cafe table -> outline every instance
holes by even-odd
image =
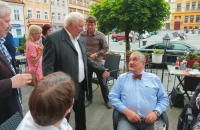
[[[192,72],[194,71],[190,68],[186,68],[185,70],[175,69],[175,66],[171,65],[167,65],[168,71],[170,75],[175,75],[177,78],[179,82],[177,86],[176,84],[177,88],[179,85],[183,88],[184,92],[183,94],[186,94],[189,100],[191,100],[191,99],[187,91],[195,91],[195,89],[198,84],[199,82],[200,84],[200,72]]]

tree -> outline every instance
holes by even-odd
[[[126,51],[130,50],[129,35],[130,31],[133,30],[134,32],[138,32],[139,34],[143,34],[145,30],[146,31],[150,32],[158,30],[163,26],[165,25],[165,22],[170,14],[170,10],[169,12],[170,7],[168,3],[163,0],[100,0],[100,3],[95,3],[91,5],[90,6],[90,15],[92,15],[96,17],[98,22],[97,25],[98,30],[99,30],[105,34],[108,34],[112,29],[116,28],[117,33],[118,32],[125,31],[126,43]]]

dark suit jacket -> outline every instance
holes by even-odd
[[[76,87],[76,91],[75,98],[77,101],[78,97],[78,82],[79,84],[78,77],[79,77],[78,74],[79,74],[78,69],[78,53],[75,48],[69,37],[69,36],[65,29],[64,28],[61,30],[47,35],[45,42],[45,46],[43,54],[43,61],[42,65],[43,73],[44,76],[53,72],[60,71],[62,71],[70,75],[74,81]],[[86,51],[87,51],[85,42],[83,38],[81,36],[78,40],[79,45],[82,52],[84,65],[85,69],[84,67],[86,82],[87,80],[87,67],[89,67],[93,68],[96,73],[103,74],[103,73],[105,69],[97,64],[89,58]],[[87,87],[87,84],[84,86]]]
[[[4,56],[0,50],[0,124],[1,124],[18,111],[19,111],[22,117],[22,112],[20,104],[18,98],[18,94],[17,89],[12,89],[12,83],[10,78],[14,75],[13,74],[9,64]]]

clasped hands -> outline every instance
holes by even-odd
[[[141,117],[133,111],[127,108],[123,111],[124,114],[130,122],[141,122]],[[154,113],[153,111],[149,113],[145,118],[145,123],[151,124],[155,122],[157,119],[158,118],[155,112]]]

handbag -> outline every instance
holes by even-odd
[[[36,87],[37,83],[36,82],[36,72],[38,68],[39,64],[39,62],[38,60],[37,66],[35,71],[31,72],[29,71],[29,72],[32,76],[32,81],[28,84],[27,85],[31,86]],[[28,69],[29,70],[29,66]]]
[[[174,87],[173,88],[171,94],[171,102],[172,102],[174,107],[181,108],[185,107],[184,106],[184,98],[183,94],[180,90],[180,88]]]
[[[194,123],[195,119],[195,118],[192,113],[192,109],[190,105],[188,103],[183,109],[181,113],[178,118],[178,121],[177,130],[191,130],[191,129]]]

